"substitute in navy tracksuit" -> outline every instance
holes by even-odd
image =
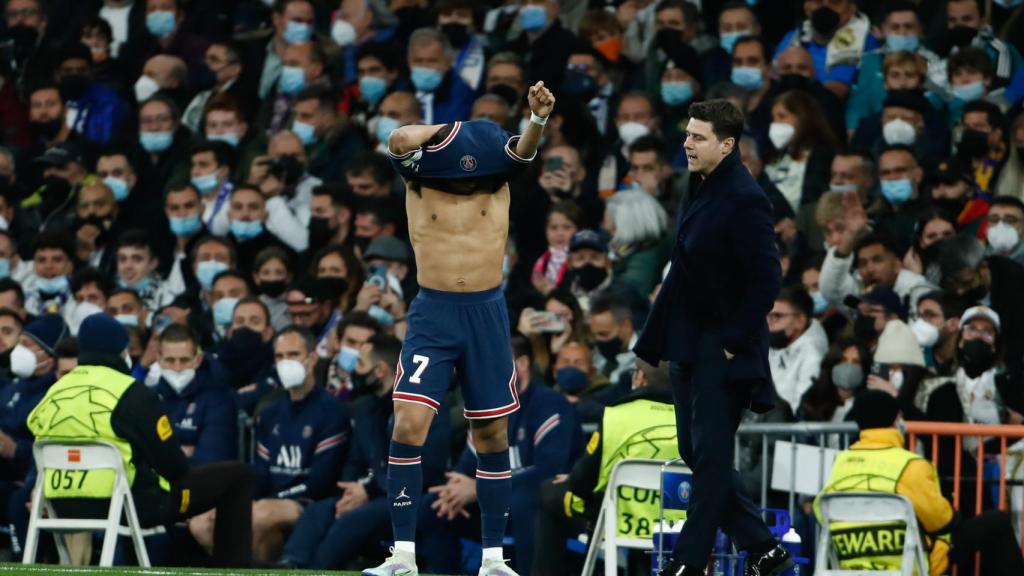
[[[520,409],[509,416],[509,434],[510,458],[513,475],[509,533],[513,537],[516,568],[521,575],[527,576],[531,565],[534,519],[539,508],[539,489],[542,482],[562,473],[568,473],[577,457],[583,453],[583,437],[574,409],[566,399],[539,380],[532,382],[528,370],[517,371],[520,384],[519,388]],[[420,506],[418,554],[422,557],[420,567],[423,572],[459,573],[461,569],[459,537],[480,540],[479,508],[474,505],[469,518],[459,517],[452,521],[438,518],[431,506],[438,496],[430,494]],[[473,478],[477,467],[477,458],[470,438],[460,460],[452,470]]]
[[[324,497],[332,491],[348,450],[351,428],[350,417],[346,406],[319,386],[315,386],[307,396],[296,402],[285,396],[267,405],[257,418],[257,434],[256,454],[253,465],[256,487],[254,492],[256,498],[284,498],[296,500],[304,504]]]
[[[186,451],[190,464],[196,466],[238,459],[238,425],[237,410],[234,396],[225,383],[213,377],[209,360],[204,359],[195,373],[195,377],[178,392],[166,379],[161,377],[154,389],[160,399],[165,412],[171,421],[174,433],[183,448],[191,447],[191,455]]]

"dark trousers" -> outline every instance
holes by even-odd
[[[1024,573],[1024,560],[1011,523],[1010,513],[997,511],[987,511],[976,517],[963,520],[952,533],[952,547],[950,551],[950,564],[959,566],[958,574],[973,574],[975,553],[980,551],[982,555],[982,567],[981,574],[995,576],[1018,576]]]
[[[190,469],[186,475],[173,484],[169,500],[172,505],[166,511],[165,519],[167,524],[196,516],[212,509],[216,509],[213,558],[217,567],[250,567],[252,562],[252,519],[253,483],[247,466],[239,462],[222,462]],[[137,502],[140,510],[145,504]]]
[[[370,555],[379,548],[381,542],[391,538],[390,511],[390,501],[384,497],[371,500],[335,519],[335,507],[338,497],[319,501],[306,508],[292,532],[282,554],[282,560],[289,561],[303,568],[326,570],[345,568],[358,557]]]
[[[566,548],[566,540],[587,531],[587,518],[571,509],[567,513],[565,501],[569,491],[569,482],[557,484],[547,481],[541,486],[540,506],[535,526],[535,540],[533,560],[533,576],[561,576],[579,571],[579,557],[572,557]]]
[[[751,397],[750,388],[740,383],[728,381],[729,364],[717,333],[705,333],[700,339],[697,360],[692,363],[671,365],[670,372],[676,415],[680,455],[693,472],[692,491],[687,518],[674,551],[674,558],[688,566],[703,567],[707,563],[718,527],[728,534],[736,547],[742,550],[771,541],[772,537],[754,504],[739,489],[738,473],[733,469],[735,432]]]

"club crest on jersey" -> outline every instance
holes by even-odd
[[[477,160],[474,156],[470,155],[464,155],[460,160],[460,164],[462,169],[467,172],[471,172],[476,170],[478,164]]]
[[[313,434],[313,429],[312,427],[307,425],[303,427],[302,434],[303,438],[310,438]]]

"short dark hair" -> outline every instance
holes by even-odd
[[[329,182],[313,188],[313,196],[329,196],[331,200],[332,205],[336,207],[346,207],[351,209],[354,203],[352,191],[345,182]]]
[[[336,333],[339,338],[343,337],[345,330],[350,326],[354,326],[368,329],[377,334],[381,332],[381,326],[378,321],[371,316],[367,312],[359,311],[354,311],[345,315],[342,321],[338,324]]]
[[[877,232],[871,233],[861,239],[856,243],[854,251],[854,256],[858,255],[860,251],[867,247],[877,245],[881,245],[884,250],[899,258],[901,257],[900,251],[895,242],[890,236]]]
[[[397,71],[403,66],[404,60],[404,54],[395,47],[393,43],[375,42],[367,42],[356,49],[356,62],[366,58],[374,58],[380,61],[385,68],[390,71]]]
[[[311,100],[317,100],[321,109],[336,112],[338,105],[338,97],[336,91],[329,86],[317,85],[312,85],[301,90],[296,97],[295,103]]]
[[[112,283],[107,276],[92,266],[80,269],[71,276],[70,283],[71,294],[73,295],[86,286],[90,284],[95,284],[105,297],[109,297],[110,293],[113,288]]]
[[[961,119],[967,114],[975,112],[981,112],[986,115],[986,119],[991,129],[1004,129],[1005,134],[1005,115],[996,104],[985,100],[977,100],[964,105]]]
[[[632,320],[632,311],[629,302],[618,293],[609,289],[594,296],[591,302],[591,309],[590,316],[608,312],[612,314],[614,318],[617,322],[622,322],[626,320]]]
[[[712,131],[719,140],[724,140],[731,137],[738,143],[743,133],[744,119],[742,112],[735,107],[731,102],[723,99],[708,100],[691,104],[689,108],[689,118],[709,122],[712,126]]]
[[[649,135],[638,138],[629,148],[630,155],[640,152],[656,152],[659,163],[663,164],[667,164],[669,159],[665,151],[665,143],[660,137],[652,135]]]
[[[191,249],[190,256],[190,261],[195,262],[197,258],[199,249],[206,244],[214,243],[225,247],[228,249],[230,261],[233,263],[237,263],[237,252],[233,243],[226,238],[211,235],[207,235],[200,238]]]
[[[884,18],[888,18],[891,14],[899,12],[912,12],[920,22],[920,18],[917,14],[917,6],[913,3],[907,0],[890,0],[884,8]]]
[[[226,143],[221,141],[200,140],[192,145],[189,156],[190,158],[202,153],[209,152],[213,153],[218,166],[226,166],[231,170],[235,167],[236,157],[233,147]]]
[[[918,298],[918,305],[922,302],[928,300],[934,301],[938,304],[947,320],[960,317],[964,310],[964,305],[961,299],[946,291],[937,290],[926,293]]]
[[[143,307],[143,303],[141,298],[138,293],[134,290],[130,288],[115,288],[108,296],[108,298],[112,298],[119,295],[126,294],[131,296],[140,307]]]
[[[21,284],[9,277],[7,278],[0,279],[0,294],[7,292],[14,291],[18,306],[23,308],[25,303],[24,291]]]
[[[810,319],[813,318],[814,306],[813,300],[803,287],[795,285],[783,288],[779,293],[775,300],[785,302],[792,306],[796,311],[806,317],[809,325]]]
[[[275,0],[273,6],[273,11],[279,13],[283,13],[287,5],[295,2],[299,2],[306,3],[315,8],[315,6],[312,0]]]
[[[122,247],[129,247],[144,248],[148,250],[151,258],[158,259],[152,240],[148,232],[143,229],[128,229],[119,236],[117,245],[118,250]]]
[[[389,159],[381,153],[370,151],[359,154],[347,162],[345,171],[346,175],[359,175],[367,173],[378,183],[385,183],[393,181],[393,169]]]
[[[175,323],[168,326],[159,336],[159,343],[187,342],[191,342],[195,351],[199,351],[199,339],[191,328],[185,325]]]
[[[32,253],[34,254],[43,249],[55,249],[63,251],[71,261],[75,261],[74,234],[69,234],[66,230],[58,228],[46,228],[37,235],[33,243]]]
[[[356,215],[363,214],[369,214],[373,215],[379,225],[384,226],[388,224],[396,224],[398,221],[398,217],[395,212],[395,208],[387,201],[383,199],[371,198],[364,198],[359,204],[355,211]]]
[[[240,271],[235,269],[229,269],[221,272],[216,275],[211,283],[211,288],[216,285],[216,283],[225,278],[236,278],[242,281],[246,286],[247,292],[252,293],[252,286],[249,277],[244,274]]]
[[[306,328],[292,324],[282,329],[275,334],[274,341],[275,341],[287,334],[297,334],[304,342],[307,354],[312,353],[316,347],[316,339],[312,332]]]
[[[372,336],[367,342],[373,347],[370,353],[373,362],[383,362],[392,367],[397,366],[400,358],[402,347],[402,342],[395,337],[391,335],[383,333],[379,333]]]
[[[59,359],[62,358],[75,358],[77,359],[79,351],[78,341],[76,337],[68,336],[60,340],[54,348],[54,356]]]
[[[532,345],[528,339],[519,333],[514,333],[511,338],[511,346],[514,360],[522,356],[526,356],[532,366],[533,358],[533,352]]]
[[[247,296],[238,301],[234,309],[237,310],[240,305],[247,304],[256,304],[263,312],[269,326],[271,317],[269,307],[257,296]]]
[[[904,152],[910,155],[910,157],[914,159],[916,165],[920,165],[920,162],[913,148],[907,145],[901,144],[894,144],[892,145],[888,145],[880,151],[878,158],[880,160],[883,155],[892,152]]]
[[[762,37],[752,35],[750,36],[744,36],[737,40],[736,44],[734,46],[734,51],[735,53],[735,48],[743,44],[750,43],[756,43],[761,49],[762,57],[767,63],[771,59],[768,45]]]
[[[999,206],[1003,206],[1012,207],[1024,212],[1024,202],[1013,196],[998,196],[993,198],[990,204],[990,209]]]
[[[955,73],[963,69],[972,69],[982,74],[983,77],[993,77],[992,64],[985,51],[979,48],[967,47],[950,56],[947,65],[947,73],[949,78],[952,78]]]

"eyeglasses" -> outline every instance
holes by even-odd
[[[997,334],[994,331],[986,329],[979,329],[967,324],[963,329],[964,336],[972,337],[972,339],[978,339],[990,344],[994,343]]]

